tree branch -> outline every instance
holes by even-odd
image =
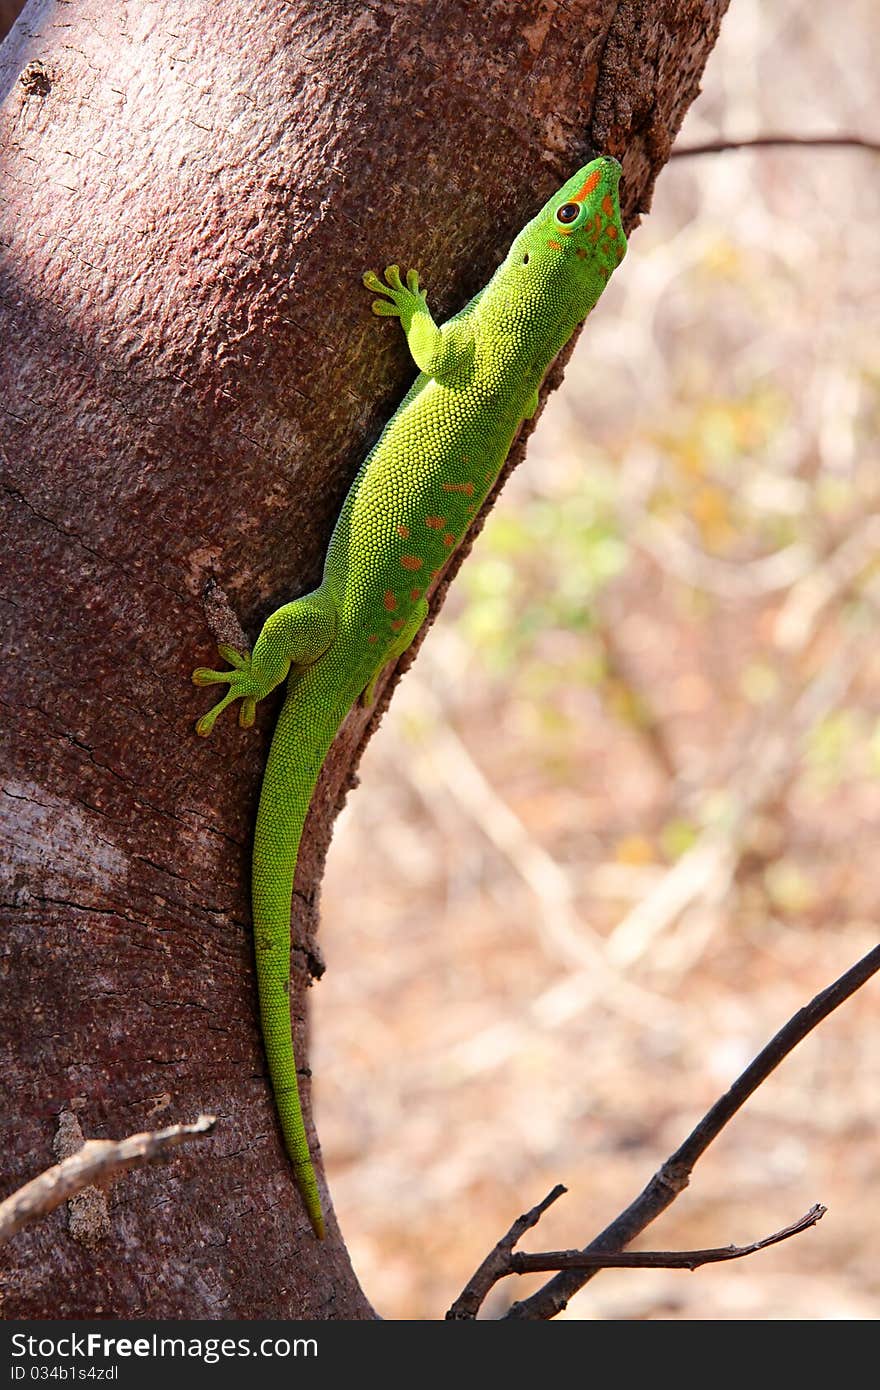
[[[880,944],[795,1014],[778,1032],[650,1180],[642,1192],[586,1249],[586,1254],[619,1252],[668,1207],[688,1184],[695,1163],[745,1102],[808,1034],[880,970]],[[529,1298],[512,1305],[505,1317],[517,1319],[550,1319],[562,1310],[570,1299],[597,1271],[593,1269],[570,1269],[560,1273]]]
[[[827,1208],[817,1203],[797,1221],[777,1232],[744,1246],[733,1246],[684,1251],[599,1252],[571,1250],[534,1253],[514,1252],[512,1248],[527,1228],[535,1225],[541,1214],[565,1189],[561,1186],[554,1189],[542,1203],[525,1216],[519,1218],[479,1268],[446,1315],[447,1320],[473,1318],[493,1285],[506,1275],[565,1270],[588,1270],[593,1272],[606,1268],[662,1268],[694,1270],[704,1265],[740,1259],[793,1237],[814,1226],[826,1213]]]
[[[446,1320],[470,1320],[474,1318],[490,1290],[498,1280],[511,1271],[511,1260],[515,1258],[513,1248],[525,1232],[536,1225],[545,1211],[568,1190],[560,1183],[538,1204],[516,1220],[475,1272],[458,1298],[446,1313]]]
[[[73,1155],[45,1171],[0,1202],[0,1244],[5,1243],[27,1224],[46,1215],[87,1186],[104,1181],[133,1167],[139,1167],[165,1155],[169,1148],[213,1132],[217,1117],[201,1114],[195,1123],[174,1125],[160,1131],[136,1133],[120,1141],[90,1139]]]
[[[815,1204],[810,1210],[792,1224],[768,1236],[744,1246],[730,1246],[685,1251],[595,1252],[572,1250],[532,1254],[519,1252],[510,1254],[508,1272],[520,1274],[557,1270],[597,1270],[605,1268],[662,1268],[694,1270],[703,1265],[728,1261],[745,1257],[795,1236],[812,1227],[826,1214],[827,1208],[821,1204]]]
[[[803,136],[780,134],[772,134],[746,139],[726,139],[672,148],[670,159],[719,153],[733,150],[780,147],[796,147],[857,148],[880,154],[880,143],[856,134],[841,134],[825,136]]]

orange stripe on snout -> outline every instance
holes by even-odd
[[[601,179],[601,171],[595,169],[587,178],[580,191],[573,196],[571,201],[580,203],[596,189]]]

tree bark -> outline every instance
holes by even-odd
[[[727,0],[587,0],[409,5],[400,0],[231,0],[224,3],[31,0],[1,49],[0,401],[4,551],[3,1014],[0,1023],[5,1084],[2,1196],[49,1164],[60,1112],[73,1108],[87,1137],[111,1137],[216,1113],[216,1134],[162,1165],[125,1176],[110,1193],[110,1236],[93,1249],[71,1238],[61,1209],[4,1250],[4,1316],[373,1317],[332,1216],[326,1244],[314,1242],[279,1141],[256,1020],[248,905],[248,844],[276,700],[259,711],[256,732],[224,722],[207,742],[192,733],[207,697],[188,683],[193,666],[214,663],[212,631],[231,635],[223,595],[252,639],[273,607],[316,584],[333,521],[359,462],[414,373],[401,339],[374,320],[359,274],[392,261],[421,268],[435,313],[442,319],[485,283],[513,234],[594,146],[623,159],[627,224],[634,225],[697,86]],[[325,768],[303,842],[295,898],[293,1003],[300,1065],[305,1062],[305,986],[320,967],[312,944],[321,871],[334,820],[379,713],[349,717]]]
[[[0,0],[0,39],[5,37],[23,7],[23,0]]]

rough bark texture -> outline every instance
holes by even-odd
[[[584,156],[587,143],[623,158],[627,220],[632,227],[696,89],[727,0],[434,1],[234,0],[212,7],[170,0],[31,0],[0,51],[2,181],[0,313],[4,563],[3,948],[2,1074],[6,1083],[3,1192],[49,1165],[60,1112],[73,1107],[87,1136],[114,1136],[215,1112],[217,1135],[160,1167],[128,1175],[111,1192],[111,1235],[95,1250],[73,1240],[60,1210],[4,1251],[5,1316],[372,1317],[334,1223],[323,1248],[311,1237],[278,1140],[256,1022],[247,897],[249,832],[275,704],[248,735],[228,723],[207,743],[192,734],[206,697],[189,686],[189,670],[213,656],[205,585],[215,580],[252,637],[271,608],[315,583],[334,518],[357,465],[413,373],[399,335],[376,323],[358,277],[393,260],[421,268],[438,315],[454,310],[486,280],[514,232]],[[306,832],[297,883],[296,1007],[300,1057],[318,885],[332,826],[375,718],[352,715],[332,752]]]

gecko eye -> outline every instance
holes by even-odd
[[[574,202],[570,202],[562,205],[557,211],[555,215],[557,220],[561,225],[570,226],[576,222],[581,214],[582,208],[580,204]]]

